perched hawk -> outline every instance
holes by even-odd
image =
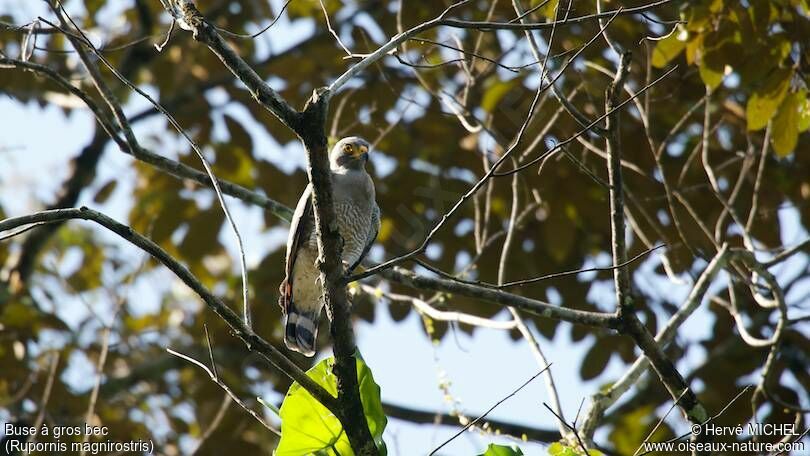
[[[312,203],[312,187],[310,183],[300,197],[293,216],[287,244],[285,279],[281,282],[279,302],[285,315],[285,345],[290,349],[308,356],[314,356],[319,317],[323,306],[322,297],[323,292],[316,263],[318,251]],[[366,141],[358,137],[348,137],[339,141],[332,149],[329,155],[333,194],[339,232],[343,240],[342,262],[349,272],[355,269],[367,253],[376,237],[380,226],[380,212],[375,200],[375,190],[373,182],[365,168],[370,146]]]

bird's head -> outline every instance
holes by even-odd
[[[371,145],[365,140],[356,136],[350,136],[342,139],[335,144],[330,153],[330,165],[333,170],[346,169],[350,169],[359,170],[363,169],[368,159],[368,155]]]

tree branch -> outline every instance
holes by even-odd
[[[176,1],[178,5],[176,10],[170,11],[183,28],[192,32],[194,39],[203,43],[212,51],[235,76],[243,82],[257,102],[274,115],[283,123],[298,134],[299,128],[300,114],[294,109],[273,89],[229,46],[219,34],[213,25],[207,22],[192,1],[184,0]]]
[[[190,288],[219,316],[230,326],[236,336],[242,340],[251,351],[255,351],[291,378],[299,383],[317,400],[334,413],[339,412],[336,399],[311,379],[296,365],[277,349],[246,326],[241,318],[218,298],[205,288],[197,278],[183,265],[177,261],[153,241],[134,231],[131,227],[124,225],[101,213],[85,207],[77,209],[71,208],[42,211],[29,215],[7,219],[0,221],[0,233],[5,231],[29,224],[41,222],[53,223],[73,219],[80,219],[92,221],[108,229],[149,254],[169,269]]]
[[[492,419],[487,419],[478,422],[477,427],[483,430],[509,435],[519,438],[524,437],[529,440],[550,443],[554,442],[560,439],[559,431],[548,429],[539,429],[508,422]],[[460,426],[459,418],[450,414],[438,412],[418,410],[405,406],[388,403],[383,403],[384,412],[389,417],[415,423],[454,426]]]
[[[614,329],[618,328],[618,320],[614,314],[609,313],[586,311],[556,306],[548,303],[499,290],[472,285],[452,280],[419,275],[409,270],[398,267],[380,272],[384,278],[415,289],[438,291],[457,294],[487,302],[513,307],[537,316],[589,326]]]
[[[333,369],[337,379],[338,402],[341,406],[339,418],[357,455],[377,455],[378,451],[368,428],[359,393],[356,366],[356,347],[351,315],[351,309],[344,282],[342,258],[343,241],[339,233],[333,198],[332,184],[325,130],[328,99],[321,97],[317,89],[302,113],[298,132],[307,152],[307,173],[313,188],[312,200],[319,256],[317,262],[323,287],[323,300],[331,321],[330,330],[334,348],[335,365]]]
[[[620,325],[619,332],[631,337],[649,360],[664,385],[687,419],[694,424],[701,425],[709,416],[689,386],[667,357],[662,348],[635,315],[630,285],[629,267],[624,266],[614,269],[614,277],[617,306],[616,316]],[[611,248],[614,265],[625,264],[627,259],[626,252],[621,154],[618,123],[619,110],[607,117],[607,130],[606,143],[608,158],[608,175],[610,188]],[[606,112],[611,112],[618,101],[619,93],[629,72],[630,54],[627,52],[622,55],[614,80],[606,92]],[[707,439],[706,433],[702,433],[694,438]]]

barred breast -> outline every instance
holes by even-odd
[[[368,233],[371,222],[372,215],[371,208],[366,204],[357,204],[354,202],[341,202],[336,205],[336,213],[338,221],[338,226],[340,234],[344,241],[342,261],[348,265],[354,264],[361,256],[368,240]]]
[[[361,256],[368,240],[369,230],[372,224],[372,209],[369,205],[354,201],[338,201],[335,205],[335,209],[339,232],[344,242],[342,256],[342,261],[348,265],[354,264]],[[317,238],[315,229],[312,229],[306,243],[306,248],[311,250],[317,253]]]

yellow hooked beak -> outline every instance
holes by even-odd
[[[359,145],[358,147],[354,147],[352,153],[353,151],[352,156],[356,158],[359,158],[368,153],[368,147],[364,145]]]

